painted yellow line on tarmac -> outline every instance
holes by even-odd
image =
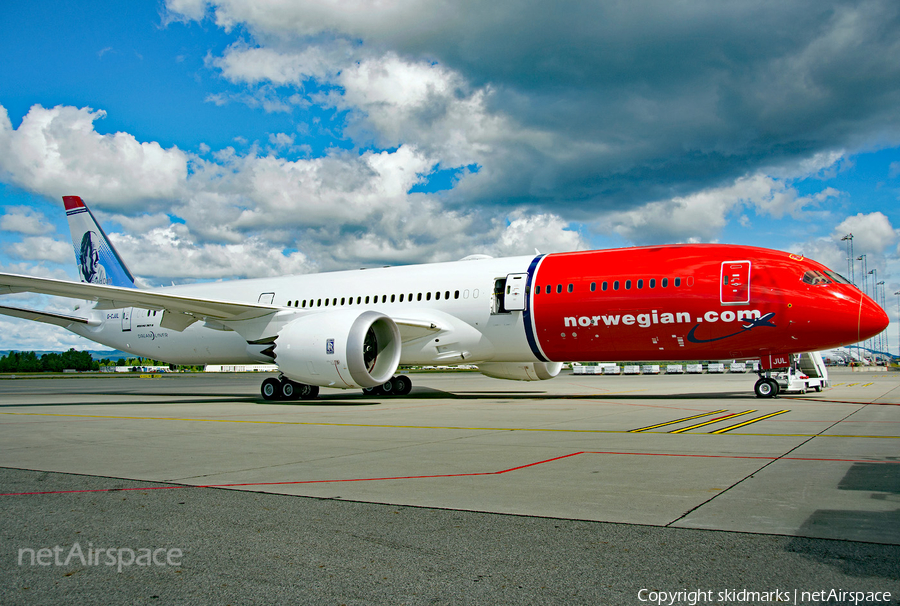
[[[321,422],[273,421],[234,419],[175,418],[169,417],[119,416],[107,415],[40,413],[0,412],[0,414],[12,415],[87,418],[108,419],[174,421],[235,423],[284,425],[348,427],[385,428],[412,429],[444,429],[482,431],[523,431],[546,432],[586,433],[628,433],[622,430],[604,430],[541,428],[482,427],[407,425]]]
[[[375,428],[410,429],[442,429],[480,431],[504,431],[611,434],[622,434],[635,433],[631,430],[564,429],[554,428],[490,427],[404,425],[378,424],[322,422],[275,421],[233,419],[218,419],[101,415],[77,414],[9,412],[2,411],[0,415],[82,418],[121,420],[144,420],[167,421],[207,422],[250,424],[344,427]],[[802,438],[815,437],[891,439],[900,439],[898,435],[858,435],[836,434],[787,434],[765,433],[728,433],[719,435],[734,436],[793,437]],[[698,427],[694,426],[671,432],[659,432],[647,431],[642,435],[669,435]],[[712,420],[702,425],[706,425],[756,411],[751,410]],[[712,433],[699,433],[690,435],[712,435]]]
[[[779,411],[751,419],[738,424],[710,432],[708,433],[717,434],[722,434],[738,428],[742,427],[776,416],[789,412],[789,410],[783,410]]]
[[[717,422],[726,420],[754,412],[756,412],[755,408],[750,410],[741,412],[714,419],[708,421],[672,431],[668,433],[675,434],[682,433],[694,429],[706,426]]]
[[[657,428],[675,424],[686,421],[692,420],[719,413],[726,412],[726,409],[722,409],[715,411],[705,413],[666,422],[646,427],[630,430],[629,433],[637,433],[646,431]]]

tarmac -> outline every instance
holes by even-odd
[[[615,604],[900,603],[900,373],[857,373],[831,368],[831,387],[823,392],[758,400],[752,393],[755,375],[561,376],[548,382],[522,383],[490,379],[475,373],[412,374],[414,390],[407,398],[365,397],[360,392],[323,389],[318,401],[266,402],[258,395],[262,374],[102,376],[0,380],[0,604],[124,603],[495,604]]]

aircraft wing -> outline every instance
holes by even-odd
[[[37,311],[21,308],[5,306],[0,306],[0,314],[28,320],[41,322],[66,328],[74,324],[87,324],[88,320],[84,318],[80,317],[54,313]]]
[[[79,299],[93,300],[98,302],[96,309],[112,309],[132,307],[154,310],[164,310],[162,325],[173,330],[182,330],[197,320],[210,320],[224,322],[238,322],[260,318],[277,312],[280,308],[272,305],[236,302],[168,294],[158,291],[149,291],[105,285],[84,283],[11,274],[0,273],[0,295],[13,293],[28,292]]]

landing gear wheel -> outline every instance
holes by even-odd
[[[281,393],[281,384],[279,380],[274,378],[268,378],[261,384],[261,391],[262,397],[266,400],[275,400],[279,398]]]
[[[280,385],[280,399],[285,400],[295,400],[299,395],[298,384],[285,378]]]
[[[297,387],[296,392],[300,400],[310,400],[314,399],[318,396],[319,390],[318,386],[303,384],[298,384]]]
[[[393,385],[392,395],[408,395],[412,388],[412,382],[408,377],[401,375],[392,379]]]
[[[771,398],[776,396],[780,390],[778,384],[774,379],[768,378],[760,378],[755,384],[754,389],[756,396],[762,398]]]
[[[374,387],[369,387],[363,388],[363,392],[365,396],[369,396],[372,397],[384,394],[382,386],[376,386]]]

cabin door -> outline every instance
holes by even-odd
[[[748,304],[750,300],[750,283],[751,265],[750,261],[730,261],[721,263],[720,288],[720,300],[721,304],[726,305]]]

